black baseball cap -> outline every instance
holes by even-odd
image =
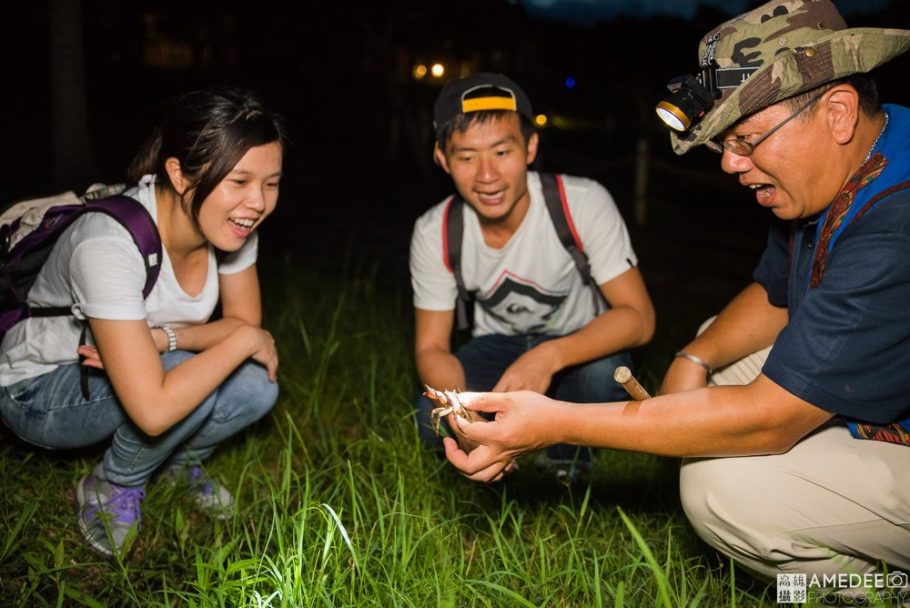
[[[533,122],[533,112],[529,99],[521,88],[507,76],[501,74],[481,72],[447,83],[434,104],[434,128],[438,139],[444,127],[458,115],[487,110],[498,110],[515,111]]]

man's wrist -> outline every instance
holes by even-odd
[[[567,366],[562,358],[563,354],[560,344],[557,339],[542,342],[532,349],[539,358],[539,361],[543,361],[547,370],[551,376],[559,372]]]
[[[674,357],[684,359],[700,367],[705,371],[707,376],[711,376],[715,370],[710,364],[700,357],[684,350],[681,350],[675,353]]]
[[[571,403],[551,399],[551,406],[544,415],[545,425],[545,447],[558,444],[581,445],[592,445],[590,433],[592,427],[589,409],[593,404]],[[597,404],[593,407],[600,407],[604,404]]]

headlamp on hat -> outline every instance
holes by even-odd
[[[720,98],[721,94],[716,85],[714,66],[709,66],[702,69],[701,74],[696,77],[689,75],[680,76],[672,79],[667,86],[671,93],[656,105],[656,111],[661,120],[669,127],[675,131],[682,132],[697,123],[706,112],[711,109],[716,99]]]
[[[672,79],[667,86],[672,93],[663,99],[656,107],[657,114],[666,125],[677,132],[683,132],[696,125],[707,112],[712,109],[716,100],[721,99],[724,89],[732,89],[743,83],[758,68],[721,68],[713,61],[707,64],[703,63],[700,74],[694,77],[689,75],[682,76]]]

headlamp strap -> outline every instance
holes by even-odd
[[[715,52],[716,46],[719,40],[719,33],[716,33],[706,39],[706,46],[701,65],[703,69],[708,68],[714,64],[715,64]]]
[[[746,68],[714,68],[714,80],[715,84],[718,89],[735,88],[747,80],[758,68],[756,67],[748,67]]]
[[[701,72],[700,81],[716,98],[720,98],[720,94],[723,89],[738,87],[750,77],[759,67],[740,67],[720,68],[716,61],[716,47],[720,37],[719,33],[716,33],[706,39],[706,45],[701,64]]]

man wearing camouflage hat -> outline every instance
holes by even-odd
[[[910,203],[910,109],[892,105],[880,106],[874,81],[865,73],[910,48],[910,31],[868,28],[848,29],[830,0],[776,0],[731,20],[709,33],[699,45],[700,75],[671,80],[671,95],[659,104],[658,113],[675,130],[671,142],[679,155],[701,144],[721,154],[721,167],[755,192],[757,202],[776,216],[752,283],[727,306],[709,327],[677,354],[664,379],[660,397],[640,402],[574,406],[575,417],[561,417],[566,404],[528,393],[462,395],[469,409],[496,414],[495,422],[457,423],[461,434],[482,445],[466,455],[450,439],[446,444],[448,458],[468,476],[481,480],[499,479],[516,456],[556,441],[687,457],[681,472],[681,497],[687,515],[704,540],[757,575],[871,573],[883,565],[910,570]]]

